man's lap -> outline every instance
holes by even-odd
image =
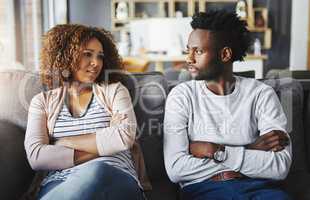
[[[268,180],[264,179],[253,179],[248,178],[244,179],[238,179],[223,181],[217,181],[207,180],[187,186],[182,189],[183,193],[184,199],[197,200],[206,200],[204,199],[213,200],[267,200],[271,199],[276,200],[288,200],[290,199],[286,193],[279,188],[275,181]]]

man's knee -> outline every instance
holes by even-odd
[[[253,199],[256,200],[275,199],[276,200],[291,200],[291,199],[287,193],[281,190],[269,190],[267,191],[262,191],[257,194]]]

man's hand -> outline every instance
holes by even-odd
[[[201,158],[205,158],[207,157],[212,159],[213,158],[213,154],[220,148],[220,145],[218,144],[213,143],[209,142],[201,141],[194,141],[189,144],[190,155],[191,153],[194,157]]]
[[[286,133],[283,132],[278,130],[276,130],[265,134],[257,138],[255,142],[246,146],[247,149],[252,149],[266,151],[272,151],[277,152],[283,150],[289,143],[289,139]]]

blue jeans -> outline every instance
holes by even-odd
[[[133,177],[119,169],[116,168],[103,162],[97,161],[99,162],[92,162],[82,167],[77,171],[69,175],[66,180],[62,181],[58,180],[49,183],[40,188],[38,199],[45,200],[94,200],[98,199],[103,200],[122,200],[126,199],[131,200],[144,200],[144,195],[141,189],[136,181]]]
[[[263,179],[253,179],[248,178],[244,179],[237,179],[224,181],[220,181],[206,180],[202,182],[193,184],[187,186],[182,189],[182,194],[186,200],[288,200],[290,199],[288,195],[277,187],[274,181]]]

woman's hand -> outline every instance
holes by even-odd
[[[55,139],[53,144],[56,145],[62,146],[66,146],[67,148],[68,144],[68,139],[67,141],[68,137],[63,137],[61,138]]]
[[[113,112],[112,117],[110,121],[110,126],[119,125],[123,120],[127,119],[128,115],[127,117],[127,114],[122,114],[118,112],[115,113],[114,114]]]
[[[98,153],[94,152],[90,153],[88,152],[75,149],[73,147],[72,142],[74,136],[69,136],[71,137],[63,137],[55,140],[53,144],[56,145],[63,146],[74,149],[74,164],[76,165],[81,164],[88,161],[96,158],[99,157]]]
[[[76,165],[81,164],[88,161],[96,158],[99,157],[98,154],[93,154],[82,151],[75,150],[74,153],[74,164]]]
[[[93,154],[98,154],[98,152],[96,142],[96,134],[94,133],[89,133],[91,134],[87,134],[71,136],[64,137],[57,139],[54,141],[54,145],[59,145],[67,147],[73,149],[86,152]]]

